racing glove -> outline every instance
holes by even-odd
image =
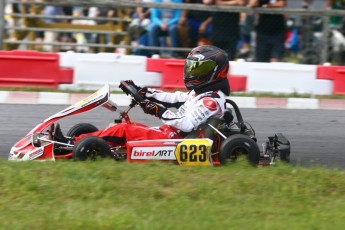
[[[147,99],[141,102],[140,101],[140,105],[143,110],[146,114],[149,114],[155,116],[159,118],[161,118],[163,114],[163,113],[168,109],[164,107]]]
[[[145,95],[147,91],[147,88],[146,87],[142,87],[138,86],[131,80],[125,80],[125,82],[129,85],[133,86],[144,99],[146,98]],[[127,95],[131,93],[121,84],[120,83],[119,87],[122,91],[126,93]]]

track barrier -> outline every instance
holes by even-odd
[[[174,60],[170,59],[164,59],[148,58],[147,60],[146,71],[151,72],[156,72],[161,73],[162,78],[162,82],[160,87],[166,89],[181,88],[185,88],[183,80],[183,72],[184,60],[180,60],[178,59]]]
[[[345,94],[345,67],[343,66],[323,66],[319,65],[318,67],[317,65],[317,78],[320,79],[325,79],[332,80],[333,82],[333,93],[336,94]]]
[[[109,53],[85,54],[68,52],[66,53],[60,53],[60,65],[74,69],[74,79],[73,84],[67,85],[63,85],[64,88],[74,88],[93,89],[97,89],[107,83],[113,88],[117,88],[119,85],[121,80],[130,79],[140,86],[159,87],[161,86],[161,77],[160,73],[148,72],[146,70],[147,57],[143,56],[118,54],[119,53]]]
[[[180,89],[184,89],[185,87],[183,80],[184,65],[185,61],[181,59],[177,59],[175,60],[171,59],[167,59],[147,58],[147,66],[146,71],[151,72],[157,72],[162,74],[162,79],[161,88],[166,89],[173,89],[175,88]],[[232,91],[246,91],[246,76],[233,76],[228,73],[228,78],[230,82],[230,87]]]
[[[126,79],[131,79],[141,86],[152,87],[171,90],[178,89],[185,89],[183,78],[184,59],[150,58],[141,56],[112,53],[76,53],[72,52],[54,53],[17,50],[13,51],[0,51],[0,88],[11,87],[51,88],[70,89],[97,89],[107,82],[113,89],[117,89],[120,81]],[[231,61],[228,76],[232,92],[256,92],[293,93],[319,95],[345,94],[345,66],[327,66],[305,65],[289,63],[275,63],[237,62]]]
[[[59,66],[59,54],[55,53],[48,53],[33,51],[28,51],[17,50],[13,51],[0,51],[0,87],[21,87],[54,88],[58,88],[59,84],[71,84],[73,81],[73,69],[69,68],[63,68]]]

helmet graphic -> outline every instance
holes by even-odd
[[[206,45],[195,47],[189,54],[186,59],[184,67],[184,82],[187,89],[190,90],[198,88],[199,89],[205,86],[210,84],[227,78],[227,74],[229,69],[229,64],[228,55],[223,50],[218,48],[214,46]]]

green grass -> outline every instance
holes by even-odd
[[[69,162],[65,161],[53,162],[26,162],[20,163],[0,161],[0,229],[200,229],[295,229],[333,229],[344,229],[345,211],[345,171],[284,165],[257,168],[251,167],[242,161],[222,167],[185,167],[162,163],[134,164],[106,160],[94,162]]]

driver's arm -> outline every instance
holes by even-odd
[[[184,132],[190,132],[193,130],[197,129],[198,126],[206,122],[207,119],[213,116],[220,117],[223,115],[223,111],[224,109],[217,100],[211,97],[204,97],[196,102],[196,103],[193,107],[182,105],[179,111],[175,113],[169,110],[164,112],[161,117],[162,122]]]
[[[145,94],[145,97],[151,101],[158,103],[162,105],[167,108],[178,108],[187,100],[188,94],[187,92],[178,91],[172,92],[167,92],[155,89],[148,88]]]

